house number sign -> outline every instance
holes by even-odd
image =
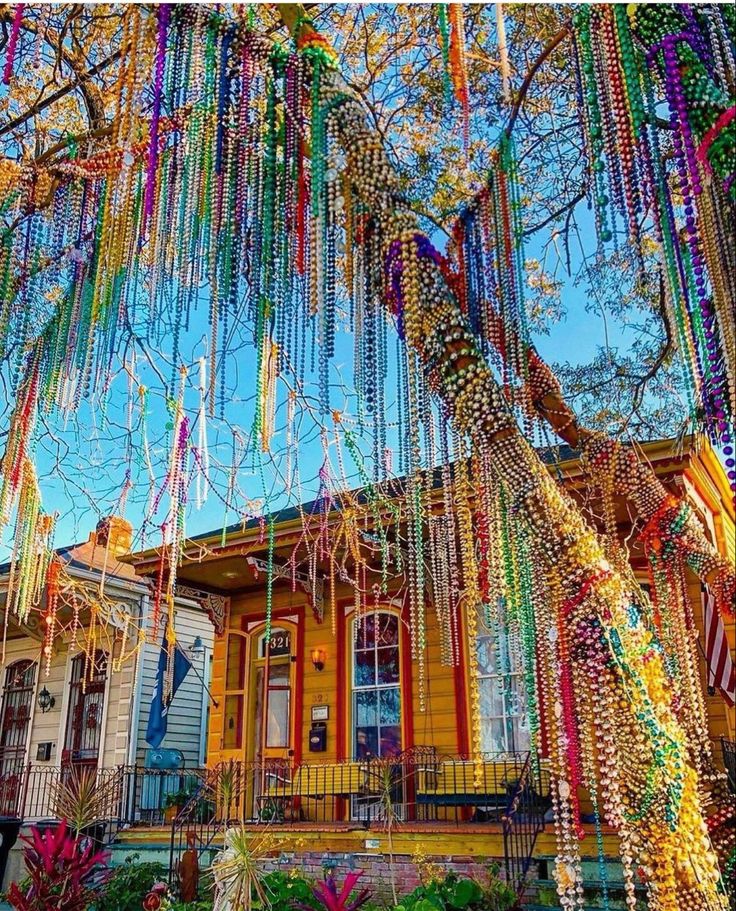
[[[282,656],[290,654],[290,636],[289,632],[282,630],[274,630],[271,636],[268,649],[270,657]]]

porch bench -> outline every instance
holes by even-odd
[[[516,766],[507,762],[493,762],[485,761],[477,764],[472,761],[449,761],[416,770],[416,800],[418,804],[445,806],[483,806],[504,807],[508,800],[510,792],[523,768],[521,764]]]
[[[347,797],[364,792],[366,787],[366,765],[355,762],[350,763],[300,766],[289,777],[287,769],[282,774],[268,773],[267,784],[264,796],[271,798],[292,798],[296,797],[318,799],[325,797]]]

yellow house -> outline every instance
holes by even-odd
[[[537,861],[554,854],[554,837],[545,821],[547,783],[544,768],[531,761],[523,680],[513,640],[490,649],[490,634],[479,612],[477,647],[484,761],[479,770],[471,761],[469,666],[464,628],[457,631],[457,662],[450,668],[442,661],[443,637],[433,609],[427,612],[423,666],[412,651],[405,580],[397,575],[383,595],[371,590],[355,599],[362,580],[352,577],[350,560],[344,563],[341,580],[328,587],[320,575],[317,557],[305,571],[302,567],[305,528],[320,510],[314,503],[189,540],[178,573],[178,583],[223,597],[226,611],[214,645],[207,762],[237,795],[229,814],[252,824],[276,823],[296,853],[285,853],[288,861],[315,872],[328,859],[374,871],[379,882],[384,854],[410,856],[417,850],[441,858],[447,867],[471,871],[482,858],[505,858],[508,875],[526,871],[533,853]],[[672,440],[644,444],[643,453],[665,485],[688,499],[698,513],[713,544],[724,554],[734,554],[734,511],[724,471],[710,446],[702,441],[679,452]],[[734,740],[734,720],[720,691],[708,689],[706,661],[700,666],[716,760],[721,761],[721,740]],[[576,455],[563,449],[554,460],[567,488],[583,502],[586,482]],[[514,850],[510,849],[508,810],[513,798],[531,801],[520,825],[529,829]],[[703,629],[702,586],[694,575],[687,580],[696,624]],[[155,550],[132,556],[138,574],[154,574],[160,564]],[[645,557],[634,544],[631,563],[642,582],[646,582]],[[632,523],[623,503],[617,513],[620,535],[629,537]],[[616,840],[608,833],[605,853],[616,856]],[[735,644],[732,621],[725,627],[731,650]],[[178,822],[179,843],[183,843],[187,819]],[[334,521],[334,512],[317,521]]]

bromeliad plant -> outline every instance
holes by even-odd
[[[31,837],[22,839],[29,845],[23,850],[28,879],[21,888],[18,883],[12,883],[7,894],[8,901],[16,911],[86,911],[95,896],[95,889],[107,880],[109,873],[104,867],[109,858],[108,852],[97,852],[89,840],[77,839],[71,833],[65,819],[59,826],[42,831],[35,827],[31,829]]]
[[[362,889],[355,898],[350,898],[362,874],[362,870],[347,874],[342,888],[338,893],[338,887],[333,873],[327,873],[324,880],[316,884],[313,888],[313,894],[319,906],[326,911],[355,911],[367,903],[370,897],[370,891],[366,888]],[[300,902],[294,906],[302,911],[313,911],[313,906],[305,903]]]

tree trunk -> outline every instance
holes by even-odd
[[[471,439],[474,448],[485,455],[510,494],[513,511],[526,522],[536,546],[549,596],[539,613],[547,615],[550,626],[541,626],[554,658],[547,669],[555,803],[559,850],[557,870],[558,888],[566,907],[578,907],[582,899],[573,808],[580,779],[578,750],[594,752],[589,741],[574,742],[576,724],[595,739],[595,753],[588,766],[596,768],[607,817],[621,833],[623,858],[629,879],[629,902],[634,902],[631,865],[641,863],[649,878],[651,908],[673,911],[686,905],[695,909],[726,908],[725,898],[717,893],[718,871],[700,806],[698,774],[688,754],[687,738],[672,707],[670,687],[661,654],[635,605],[641,594],[607,562],[603,546],[570,498],[556,486],[542,462],[523,437],[443,275],[436,254],[398,188],[398,180],[357,99],[335,69],[320,69],[320,104],[336,128],[356,194],[367,207],[382,241],[385,261],[399,264],[402,293],[399,307],[407,344],[418,353],[428,382],[447,407],[457,429]],[[325,42],[290,4],[279,9],[302,47],[324,48]],[[466,578],[466,597],[475,591],[474,580]],[[478,606],[469,599],[465,603],[466,617]],[[658,504],[643,503],[654,513]],[[577,706],[571,687],[576,680]]]

